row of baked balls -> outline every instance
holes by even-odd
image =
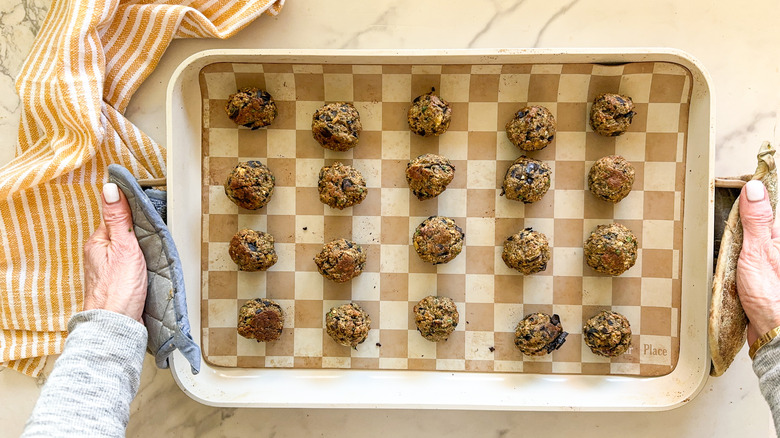
[[[630,346],[632,334],[629,321],[619,313],[604,310],[587,320],[582,328],[583,340],[593,353],[607,357],[615,357],[626,352]],[[516,326],[514,344],[524,355],[537,356],[549,354],[558,349],[565,343],[568,333],[563,330],[559,316],[537,312],[526,315]],[[260,342],[273,342],[280,338],[284,325],[284,313],[280,305],[269,299],[258,298],[246,302],[239,310],[237,330],[240,336]],[[453,300],[445,296],[427,296],[414,305],[412,312],[417,330],[424,339],[433,342],[445,342],[459,324],[459,313]],[[365,341],[371,327],[371,318],[358,303],[349,303],[329,309],[325,315],[325,326],[327,334],[338,344],[354,348]]]

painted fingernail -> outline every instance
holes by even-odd
[[[751,180],[745,185],[747,199],[752,202],[760,201],[764,199],[764,187],[762,182],[758,180]]]
[[[120,200],[120,198],[117,185],[114,183],[106,183],[103,187],[103,195],[107,204],[112,204]]]

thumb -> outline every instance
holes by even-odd
[[[130,240],[135,240],[135,236],[133,232],[132,214],[126,198],[116,184],[112,183],[106,183],[103,187],[103,209],[102,207],[103,221],[107,230],[109,239],[114,242],[121,243],[126,243]]]
[[[750,180],[742,189],[739,200],[739,211],[744,232],[744,242],[748,244],[759,244],[771,240],[771,236],[774,219],[769,200],[767,191],[762,182],[758,180]]]

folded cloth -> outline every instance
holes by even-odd
[[[285,0],[256,0],[250,1],[212,0],[54,0],[16,83],[22,106],[16,158],[0,169],[0,357],[1,364],[33,376],[38,375],[45,364],[43,357],[62,351],[69,318],[82,308],[83,294],[82,250],[84,242],[100,222],[100,187],[105,180],[108,163],[119,163],[138,178],[161,178],[165,172],[165,150],[126,119],[123,114],[133,94],[154,68],[173,38],[210,37],[227,38],[242,29],[262,13],[277,15]]]

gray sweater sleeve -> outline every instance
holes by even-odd
[[[753,362],[753,369],[759,379],[759,387],[771,410],[775,425],[776,430],[780,433],[780,337],[777,337],[768,344],[758,350]]]
[[[90,310],[75,314],[68,323],[69,334],[63,351],[45,385],[29,419],[22,437],[56,437],[89,436],[124,437],[129,417],[130,404],[138,390],[147,340],[147,332],[144,325],[126,316],[106,310]]]

